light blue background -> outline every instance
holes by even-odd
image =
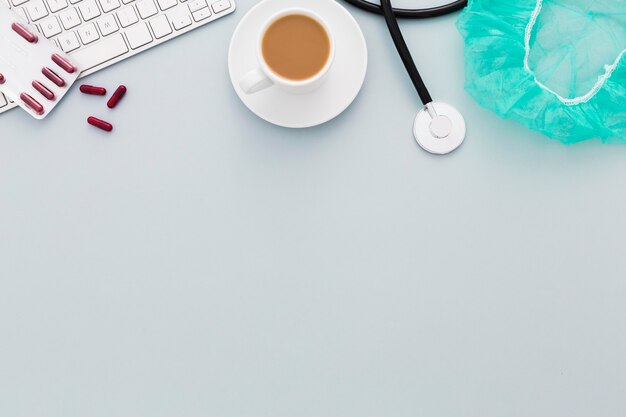
[[[247,111],[231,88],[226,67],[227,44],[237,22],[256,1],[239,0],[239,10],[233,15],[86,79],[89,83],[111,87],[125,82],[130,92],[116,111],[106,111],[103,99],[72,93],[50,118],[39,124],[19,109],[0,116],[0,415],[8,417],[334,416],[525,417],[613,417],[626,415],[626,247],[626,147],[589,142],[567,148],[481,109],[463,91],[462,40],[453,26],[456,17],[401,24],[423,75],[435,96],[458,106],[468,119],[468,140],[458,152],[443,158],[424,153],[411,138],[411,123],[419,104],[380,18],[350,8],[366,33],[371,59],[367,80],[357,101],[339,118],[321,127],[298,132],[270,126]],[[91,114],[109,119],[117,129],[109,136],[84,123]]]

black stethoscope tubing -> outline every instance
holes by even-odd
[[[415,88],[423,104],[426,105],[433,101],[431,96],[417,68],[402,34],[397,21],[397,17],[404,18],[422,19],[443,16],[460,10],[467,6],[468,0],[456,0],[444,5],[422,9],[413,9],[393,8],[390,0],[381,0],[379,5],[366,0],[344,0],[347,2],[366,11],[383,15],[391,35],[392,39]]]
[[[393,8],[394,15],[399,18],[407,18],[420,19],[436,17],[446,15],[460,10],[467,6],[468,2],[467,0],[456,0],[446,4],[429,8],[415,9]],[[381,6],[366,0],[344,0],[347,2],[355,6],[372,13],[382,14],[382,10]]]

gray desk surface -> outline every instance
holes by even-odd
[[[256,1],[240,0],[236,14],[90,77],[87,81],[112,87],[123,81],[130,92],[118,111],[107,113],[102,101],[74,92],[48,120],[37,124],[20,110],[0,116],[0,416],[135,416],[265,416],[612,417],[626,414],[626,260],[624,244],[626,229],[626,148],[592,142],[567,148],[480,109],[463,90],[462,41],[453,26],[455,17],[401,24],[434,95],[458,105],[467,117],[469,137],[460,151],[444,159],[421,152],[410,135],[417,100],[380,19],[350,8],[367,36],[371,60],[366,84],[353,106],[336,120],[315,129],[296,131],[272,127],[249,113],[231,89],[226,64],[228,42],[236,23]],[[102,134],[83,122],[88,114],[105,115],[117,126],[114,135]],[[431,50],[438,50],[438,60],[428,58]]]

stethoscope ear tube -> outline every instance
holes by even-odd
[[[413,9],[393,8],[394,15],[399,18],[404,18],[423,19],[443,16],[458,11],[466,7],[469,1],[465,0],[456,0],[448,4],[424,9]],[[371,13],[382,14],[382,10],[381,6],[366,0],[344,0],[354,6],[355,6]]]

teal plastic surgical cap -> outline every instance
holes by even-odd
[[[534,130],[565,143],[573,143],[598,137],[605,142],[626,142],[626,0],[471,0],[458,21],[458,27],[465,39],[466,77],[466,89],[478,103],[504,117],[512,119]]]

